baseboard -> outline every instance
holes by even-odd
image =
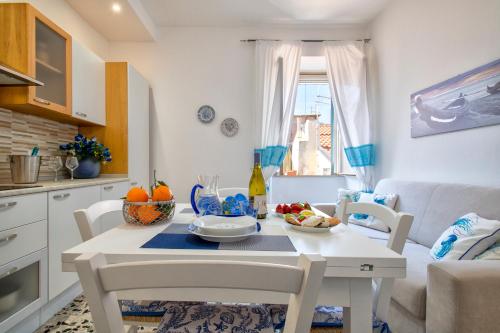
[[[80,295],[83,291],[80,283],[78,282],[73,285],[60,294],[50,301],[44,306],[40,310],[41,315],[40,316],[40,326],[51,318],[59,311],[64,307],[70,303],[76,296]]]

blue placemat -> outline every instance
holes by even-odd
[[[251,236],[243,241],[226,243],[212,242],[206,241],[195,235],[188,233],[188,224],[174,224],[170,225],[163,231],[155,236],[140,247],[142,248],[177,249],[214,250],[235,250],[258,251],[273,251],[296,252],[296,250],[288,236],[284,235],[263,235],[259,234]]]

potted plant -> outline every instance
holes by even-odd
[[[74,177],[82,179],[87,178],[95,178],[100,174],[101,162],[104,163],[111,162],[112,158],[109,149],[97,141],[95,137],[89,139],[79,133],[74,137],[74,142],[60,145],[60,149],[77,157],[79,163],[78,167],[74,170]]]

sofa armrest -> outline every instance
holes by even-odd
[[[313,206],[312,207],[317,209],[325,214],[326,214],[331,217],[332,217],[335,215],[336,211],[336,207],[337,207],[335,203],[315,203],[311,205]]]
[[[471,261],[446,261],[430,264],[428,268],[427,302],[426,315],[426,333],[496,332],[500,326],[500,318],[498,311],[500,304],[500,262],[495,260],[473,260]]]

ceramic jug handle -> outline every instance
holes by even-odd
[[[197,185],[193,186],[191,193],[191,205],[196,215],[198,216],[200,213],[196,205],[196,199],[195,201],[196,192],[198,189],[202,189],[205,188],[201,185],[199,184],[195,184]]]

